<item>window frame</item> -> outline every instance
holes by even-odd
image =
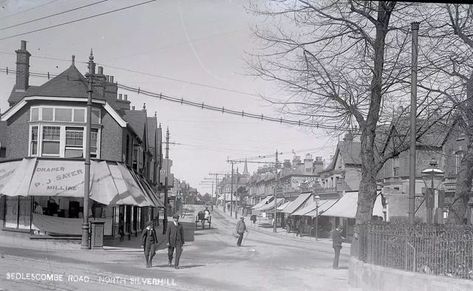
[[[39,105],[37,106],[31,106],[29,112],[30,112],[29,121],[32,122],[49,122],[70,123],[86,123],[87,115],[87,107],[77,106],[55,106]],[[56,120],[56,109],[72,109],[71,119],[68,121]],[[52,109],[53,113],[52,120],[43,120],[43,109],[47,109]],[[96,112],[98,118],[97,122],[91,124],[101,124],[102,121],[101,110],[100,108],[93,108],[91,113]],[[75,118],[76,110],[84,110],[83,121],[76,121]],[[33,111],[38,109],[38,119],[36,120],[33,119]]]
[[[85,158],[85,139],[86,127],[85,125],[69,124],[47,123],[35,123],[37,122],[29,124],[28,149],[28,156],[33,157],[56,157],[65,158],[66,144],[66,128],[83,128],[84,135],[83,138],[83,143],[82,147],[83,155],[80,159]],[[59,155],[43,154],[43,129],[45,126],[60,127],[59,150]],[[100,159],[101,153],[101,149],[100,145],[101,141],[101,134],[102,128],[99,126],[94,126],[90,129],[97,132],[96,148],[96,152],[90,152],[92,158]],[[32,154],[32,131],[35,126],[38,130],[37,150],[36,154]]]

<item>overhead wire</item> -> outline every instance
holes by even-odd
[[[259,94],[247,92],[239,90],[226,88],[202,83],[184,80],[165,76],[159,74],[155,74],[147,72],[139,71],[126,68],[109,65],[102,63],[97,62],[96,64],[103,67],[142,75],[152,77],[173,81],[183,83],[190,85],[199,86],[204,88],[208,88],[233,93],[255,97],[261,97]],[[70,59],[66,59],[44,56],[30,56],[33,58],[62,61],[65,62],[70,62]],[[10,52],[0,51],[0,54],[14,55],[16,54]],[[87,64],[87,62],[78,62],[80,63]]]
[[[323,125],[325,124],[307,122],[299,120],[293,120],[285,119],[281,117],[277,118],[276,117],[266,116],[263,114],[248,113],[243,110],[237,110],[225,108],[224,106],[220,107],[197,102],[188,100],[183,98],[173,97],[162,93],[158,93],[141,89],[140,87],[133,87],[118,83],[117,82],[117,87],[123,90],[136,93],[166,101],[183,105],[191,106],[193,107],[221,113],[239,116],[243,118],[247,118],[264,121],[268,121],[282,124],[293,125],[301,127],[306,127],[339,131],[344,131],[348,129],[342,127]],[[39,77],[45,77],[50,78],[56,76],[51,74],[30,72],[30,76]],[[16,73],[16,70],[12,70],[8,68],[0,68],[0,72],[12,73]]]
[[[0,31],[6,30],[12,28],[31,23],[50,18],[56,16],[64,14],[75,11],[92,6],[103,3],[103,2],[107,2],[109,0],[102,0],[92,3],[88,4],[78,7],[67,10],[60,12],[41,17],[27,21],[12,25],[6,27],[0,28]]]
[[[50,4],[59,1],[57,0],[53,0],[46,3],[36,6],[20,11],[13,13],[8,15],[2,16],[2,20],[3,20],[10,17],[17,15],[33,10],[46,6]]]
[[[25,32],[12,35],[6,37],[0,38],[0,42],[2,40],[10,39],[15,37],[29,34],[54,28],[86,20],[105,15],[133,8],[139,6],[147,4],[152,2],[156,2],[158,0],[150,0],[143,2],[139,3],[116,9],[107,11],[89,16],[69,21],[37,29]]]

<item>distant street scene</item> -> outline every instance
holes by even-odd
[[[176,270],[167,266],[167,250],[164,246],[158,250],[152,268],[146,269],[140,238],[134,237],[96,251],[84,253],[77,244],[58,243],[53,241],[41,242],[33,242],[13,236],[2,237],[0,284],[4,290],[162,290],[316,290],[350,290],[347,281],[349,247],[342,251],[339,270],[332,270],[333,251],[329,239],[317,241],[313,238],[298,238],[279,229],[279,233],[274,233],[263,223],[248,225],[249,231],[245,236],[241,247],[236,247],[236,240],[232,235],[237,221],[224,214],[222,210],[215,210],[212,214],[212,229],[200,229],[195,232],[195,241],[185,244],[180,264],[183,268]],[[24,278],[29,274],[51,274],[62,275],[62,282],[39,277],[37,280]],[[185,205],[191,209],[198,209],[203,207],[194,207]],[[11,274],[12,278],[8,278],[5,274]]]

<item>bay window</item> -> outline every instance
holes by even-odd
[[[72,158],[85,158],[86,109],[79,107],[56,107],[38,106],[31,108],[30,113],[29,156],[38,156]],[[100,110],[93,107],[92,114],[92,121],[90,151],[91,158],[99,158],[100,131]]]

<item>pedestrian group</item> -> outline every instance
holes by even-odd
[[[168,266],[172,267],[173,266],[172,262],[174,257],[174,268],[179,270],[179,263],[181,255],[183,250],[184,240],[184,232],[183,227],[181,223],[179,223],[179,215],[175,214],[173,217],[173,222],[168,225],[166,233],[168,252]],[[154,223],[151,221],[147,223],[147,227],[143,230],[142,235],[142,242],[144,253],[146,265],[147,268],[151,268],[153,258],[158,250],[159,245],[158,238]]]

